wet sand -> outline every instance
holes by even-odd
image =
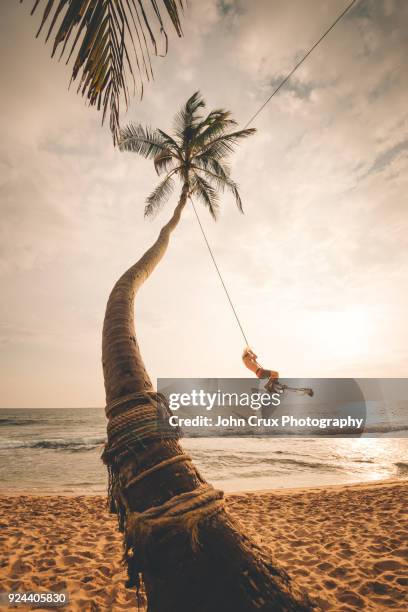
[[[355,610],[408,610],[408,482],[399,481],[308,489],[266,491],[231,494],[227,498],[227,508],[244,526],[246,532],[271,549],[272,556],[283,565],[291,576],[306,588],[324,610],[351,612]],[[104,496],[28,496],[0,497],[0,542],[1,560],[0,577],[1,591],[66,591],[70,598],[69,611],[117,611],[135,608],[135,593],[125,588],[125,572],[121,563],[122,537],[117,531],[115,517],[107,513]]]

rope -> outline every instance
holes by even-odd
[[[116,475],[112,465],[119,463],[130,453],[136,450],[144,449],[147,441],[176,439],[180,438],[180,428],[170,426],[168,418],[170,411],[163,395],[155,392],[136,392],[119,398],[110,402],[106,408],[106,412],[109,419],[107,428],[108,438],[101,458],[107,465],[112,467],[110,478],[109,490],[111,491]],[[116,411],[121,406],[121,412]]]
[[[110,417],[112,412],[118,407],[132,400],[136,400],[133,405],[147,404],[152,402],[158,402],[165,400],[163,395],[154,391],[144,391],[140,392],[135,392],[118,398],[110,402],[105,408],[106,416]]]
[[[164,503],[150,508],[143,512],[127,511],[125,519],[125,544],[124,560],[127,565],[127,570],[129,579],[125,585],[129,588],[136,585],[139,602],[139,593],[141,585],[141,573],[145,571],[151,557],[151,550],[158,542],[160,538],[167,538],[178,532],[185,532],[190,539],[193,550],[197,550],[198,542],[198,529],[201,522],[212,517],[224,508],[223,492],[215,489],[211,485],[205,484],[193,490],[174,496]]]
[[[279,91],[310,55],[314,50],[324,39],[346,14],[356,2],[358,0],[352,0],[349,4],[322,35],[312,46],[297,64],[292,69],[274,90],[268,98],[247,122],[243,129],[246,129],[258,116],[271,100]],[[202,225],[191,196],[189,196],[199,225],[204,239],[225,292],[238,325],[245,342],[246,346],[250,347],[247,338],[232,301],[218,266]]]
[[[198,214],[191,196],[189,196],[192,205],[200,228],[205,242],[219,277],[236,320],[243,337],[247,346],[249,346],[249,344],[245,333],[234,306],[222,276],[209,243],[206,236]]]
[[[129,481],[126,484],[124,488],[125,490],[144,479],[146,477],[155,472],[163,469],[178,462],[182,462],[193,461],[189,455],[183,453],[169,458],[157,464],[156,464],[140,473]]]
[[[358,0],[352,0],[352,1],[335,20],[324,33],[313,45],[302,58],[279,84],[268,98],[248,121],[243,128],[246,129],[262,111],[279,90],[281,89],[296,71],[304,62],[314,50],[324,39],[337,24],[342,19],[355,3]]]
[[[170,532],[185,531],[190,534],[193,544],[197,545],[197,530],[199,522],[219,512],[223,507],[223,492],[215,489],[210,485],[205,484],[191,491],[174,496],[160,505],[151,507],[143,512],[130,511],[126,517],[125,538],[125,559],[129,558],[130,549],[139,556],[144,558],[149,539],[156,531],[166,528],[166,536]]]

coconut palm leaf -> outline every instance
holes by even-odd
[[[243,213],[243,207],[241,198],[239,193],[238,186],[234,181],[229,178],[229,174],[226,174],[225,171],[221,165],[217,164],[219,168],[220,172],[219,173],[213,172],[207,169],[197,168],[198,172],[204,173],[206,178],[208,179],[210,183],[215,185],[216,189],[223,192],[227,187],[234,197],[238,208],[241,213]],[[192,166],[195,168],[197,166]]]
[[[148,197],[146,200],[145,212],[145,216],[150,216],[163,206],[167,201],[171,194],[174,188],[175,183],[171,175],[168,175],[154,190]]]
[[[31,15],[41,6],[43,10],[41,22],[37,33],[39,37],[47,23],[46,42],[53,35],[52,57],[60,48],[60,59],[65,55],[67,64],[75,54],[71,81],[78,79],[78,91],[88,100],[89,104],[102,111],[102,123],[108,111],[111,131],[115,145],[118,141],[120,129],[120,106],[122,99],[128,107],[131,94],[128,84],[130,78],[132,85],[132,95],[137,91],[143,96],[143,83],[150,80],[153,76],[150,56],[152,52],[158,55],[157,31],[163,40],[163,53],[167,53],[168,39],[163,16],[167,15],[178,36],[182,35],[180,16],[186,0],[33,0]]]
[[[175,158],[173,152],[169,149],[163,149],[154,159],[154,164],[156,172],[159,176],[164,173],[174,168]]]
[[[159,132],[148,127],[144,128],[141,124],[130,124],[120,131],[119,147],[121,151],[129,151],[137,153],[148,159],[154,159],[161,153],[167,150],[166,144]]]
[[[230,177],[231,171],[229,167],[226,163],[221,163],[216,159],[212,157],[205,154],[194,156],[194,163],[193,167],[200,170],[207,170],[218,175],[222,179],[226,179]]]
[[[217,212],[219,207],[218,194],[216,189],[207,181],[202,177],[195,173],[192,179],[191,191],[191,195],[196,195],[204,204],[208,208],[210,213],[214,220],[218,219],[217,218]]]
[[[197,113],[198,110],[205,107],[205,103],[200,93],[201,92],[195,92],[187,101],[184,107],[176,114],[174,122],[174,131],[176,136],[183,146],[190,140],[195,130],[198,126],[201,118]]]
[[[158,133],[162,136],[163,140],[170,149],[177,153],[178,153],[180,157],[182,155],[182,151],[179,145],[173,137],[160,129],[157,129]]]
[[[238,187],[237,183],[230,179],[224,179],[224,186],[229,189],[229,190],[232,194],[234,196],[235,202],[238,208],[241,213],[244,213],[243,206]]]
[[[206,144],[216,137],[225,133],[233,127],[237,125],[236,121],[230,118],[231,112],[219,109],[214,111],[213,111],[202,121],[197,125],[197,136],[195,139],[195,150],[199,150]]]
[[[245,129],[218,136],[206,142],[203,146],[202,152],[217,159],[221,159],[224,157],[229,155],[233,151],[239,140],[247,137],[255,133],[256,129],[254,127]]]

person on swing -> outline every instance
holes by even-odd
[[[268,379],[266,386],[267,389],[272,389],[274,384],[274,383],[278,382],[279,377],[279,373],[276,371],[265,369],[256,361],[257,356],[248,346],[244,350],[242,357],[243,362],[248,369],[255,373],[256,376],[261,379]]]
[[[310,397],[314,397],[314,392],[312,388],[301,388],[289,387],[288,385],[279,383],[279,373],[276,371],[264,369],[256,360],[258,356],[248,347],[246,347],[243,352],[242,359],[246,367],[250,370],[255,373],[258,378],[263,379],[268,379],[265,388],[268,392],[274,392],[282,393],[286,390],[297,392]]]

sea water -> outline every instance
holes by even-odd
[[[216,486],[226,491],[236,491],[313,486],[373,481],[391,478],[399,479],[408,478],[408,439],[394,432],[393,437],[359,438],[315,438],[227,437],[185,438],[182,442],[183,447],[187,450],[206,479]],[[62,409],[0,409],[0,491],[7,494],[98,494],[105,493],[107,480],[106,469],[100,458],[106,434],[106,419],[102,408]]]

